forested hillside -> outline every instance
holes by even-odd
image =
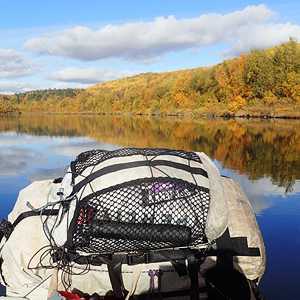
[[[41,112],[64,113],[93,113],[168,114],[203,114],[224,115],[287,116],[291,117],[300,116],[300,44],[291,38],[290,41],[266,50],[255,49],[249,54],[242,55],[238,58],[224,61],[220,64],[209,67],[184,70],[172,72],[156,73],[147,73],[110,82],[101,83],[83,90],[46,90],[13,95],[0,95],[0,112]]]
[[[34,91],[12,95],[0,95],[0,113],[25,112],[37,112],[56,111],[56,105],[61,101],[69,98],[74,99],[83,89],[54,89],[52,90],[42,90]]]

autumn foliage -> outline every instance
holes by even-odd
[[[209,113],[216,115],[251,115],[259,116],[265,114],[275,116],[300,116],[300,45],[291,38],[290,41],[266,50],[253,49],[250,54],[242,55],[238,58],[224,61],[217,65],[164,73],[145,73],[129,78],[125,78],[110,82],[101,83],[83,90],[78,89],[37,91],[21,94],[0,96],[0,112],[30,112],[65,113],[134,114],[160,115],[199,114]]]

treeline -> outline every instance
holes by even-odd
[[[52,94],[47,91],[41,91],[42,95],[37,92],[9,96],[0,96],[0,112],[1,104],[21,112],[37,112],[70,113],[87,112],[91,113],[140,114],[202,114],[207,113],[223,115],[254,115],[259,116],[265,114],[271,116],[300,116],[300,46],[292,37],[289,42],[265,50],[253,49],[250,54],[241,55],[239,58],[226,60],[219,64],[209,67],[162,73],[147,73],[110,82],[101,83],[83,90],[69,90],[69,94],[59,96],[57,92]]]
[[[67,99],[74,99],[84,89],[72,89],[53,89],[32,91],[24,93],[20,93],[13,95],[0,95],[0,113],[10,113],[33,112],[44,112],[48,110],[46,109],[51,109],[51,111],[56,111],[55,106],[61,101]]]

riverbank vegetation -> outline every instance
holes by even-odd
[[[122,114],[169,115],[195,115],[259,117],[300,117],[300,45],[292,37],[289,42],[265,50],[253,49],[250,54],[241,55],[239,58],[226,60],[217,65],[164,73],[145,73],[133,77],[120,79],[115,81],[100,83],[87,89],[47,90],[11,95],[0,95],[0,113],[30,113],[34,112],[49,113],[77,113]]]

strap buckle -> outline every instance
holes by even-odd
[[[150,255],[149,251],[139,256],[138,254],[131,253],[127,255],[127,264],[130,266],[138,264],[143,263],[147,264],[151,262]]]

